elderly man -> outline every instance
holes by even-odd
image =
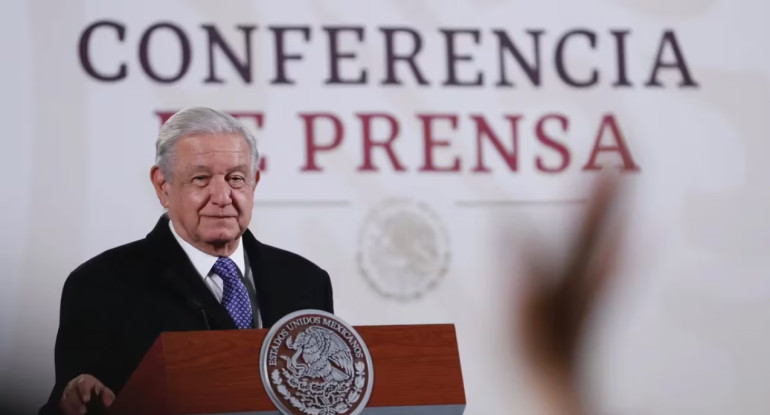
[[[261,176],[257,169],[258,151],[254,137],[242,124],[228,115],[208,108],[190,108],[178,112],[162,126],[156,145],[156,165],[151,168],[150,176],[160,202],[167,211],[146,238],[106,251],[78,267],[68,278],[63,289],[59,330],[56,343],[56,383],[48,402],[40,413],[82,414],[93,402],[109,406],[158,335],[165,331],[266,328],[288,313],[309,308],[333,312],[332,289],[328,274],[313,263],[295,254],[260,243],[247,228],[251,219],[254,191]]]

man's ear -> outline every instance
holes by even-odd
[[[168,208],[168,202],[169,198],[167,190],[168,182],[165,176],[161,170],[156,164],[151,169],[150,173],[150,177],[157,196],[161,204],[164,208]]]
[[[257,170],[255,176],[254,182],[253,185],[253,189],[255,189],[261,177],[261,174],[259,170]]]

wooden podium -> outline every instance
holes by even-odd
[[[279,414],[262,385],[259,363],[260,349],[268,330],[262,330],[175,332],[164,333],[159,336],[123,389],[108,412],[112,415],[230,414]],[[371,398],[361,415],[461,415],[465,407],[465,396],[454,325],[412,325],[408,326],[360,326],[356,329],[371,353],[374,376]]]

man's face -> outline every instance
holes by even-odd
[[[168,212],[176,230],[182,238],[202,251],[215,255],[229,255],[237,246],[237,240],[247,228],[251,219],[254,191],[260,175],[251,178],[251,158],[249,146],[241,135],[204,136],[192,135],[181,138],[176,144],[172,157],[172,177],[170,182],[156,166],[151,173],[159,199]]]

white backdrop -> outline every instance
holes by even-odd
[[[516,257],[530,232],[538,232],[554,249],[568,232],[594,173],[586,170],[603,116],[611,114],[638,171],[625,174],[629,189],[628,232],[620,281],[611,294],[590,347],[588,383],[602,413],[695,414],[766,414],[770,407],[764,384],[770,365],[763,355],[770,348],[769,211],[770,57],[766,48],[768,5],[764,0],[398,1],[198,1],[37,1],[3,1],[1,48],[3,143],[2,288],[0,292],[0,368],[6,385],[14,384],[21,399],[33,406],[43,402],[53,383],[53,350],[62,282],[75,266],[109,248],[145,236],[161,212],[148,179],[159,121],[156,113],[200,104],[233,112],[265,114],[257,136],[268,163],[257,191],[252,229],[262,241],[300,253],[326,269],[333,279],[337,315],[356,325],[453,322],[457,327],[469,414],[530,414],[536,406],[508,332],[512,276],[505,260]],[[190,68],[178,82],[160,85],[142,71],[139,46],[146,29],[159,22],[173,22],[190,39]],[[429,85],[420,85],[404,61],[395,65],[403,85],[382,85],[386,70],[384,27],[406,27],[418,33],[423,46],[415,61]],[[377,171],[360,171],[364,153],[360,113],[388,113],[400,126],[392,149],[406,171],[396,171],[382,147],[371,150]],[[340,119],[345,131],[340,145],[315,157],[321,171],[302,171],[308,151],[303,113],[331,113]],[[236,25],[252,25],[250,83],[245,82],[219,48],[213,55],[220,84],[203,82],[209,74],[208,41],[201,24],[213,24],[240,60],[244,57],[244,36]],[[531,30],[540,30],[541,80],[536,86],[508,53],[505,57],[506,76],[515,86],[501,86],[496,30],[506,31],[529,63],[534,59]],[[364,85],[325,85],[329,72],[329,37],[323,27],[361,26],[363,42],[351,32],[340,34],[340,51],[357,55],[340,63],[343,76],[355,79],[366,68],[368,80]],[[486,136],[480,151],[489,172],[478,172],[477,126],[471,116],[482,116],[508,149],[512,147],[510,116],[518,116],[518,167],[512,172]],[[111,75],[125,62],[128,75],[118,82],[100,82],[83,70],[77,46],[86,27],[103,19],[125,27],[123,42],[112,28],[96,29],[87,50],[93,67]],[[152,35],[149,62],[162,77],[172,75],[180,67],[179,41],[165,28]],[[695,86],[684,86],[681,68],[660,68],[660,87],[647,87],[665,31],[672,33]],[[425,131],[418,114],[450,114],[457,117],[456,130],[445,119],[432,123],[434,139],[452,143],[433,147],[435,165],[461,164],[458,172],[420,171],[425,162]],[[456,54],[473,57],[456,64],[458,79],[472,81],[482,71],[482,86],[447,86],[447,45],[441,29],[468,29],[480,33],[477,44],[470,35],[456,35]],[[277,84],[274,26],[308,26],[309,42],[296,32],[286,34],[286,53],[303,55],[285,64],[293,85]],[[561,60],[572,77],[585,81],[595,67],[600,75],[596,85],[578,89],[562,81],[556,63],[560,38],[574,29],[596,33],[595,49],[580,34],[567,40]],[[537,160],[553,169],[565,160],[556,147],[537,137],[538,121],[545,117],[542,133],[569,149],[570,163],[557,174],[538,171]],[[617,87],[619,54],[613,31],[625,31],[624,60],[628,86]],[[332,142],[331,124],[319,122],[315,139],[319,144]],[[387,122],[377,119],[372,136],[381,141],[390,133]],[[600,165],[622,163],[618,151],[603,151]],[[367,275],[391,293],[418,298],[394,299],[373,288]],[[677,61],[670,40],[661,58],[664,63]],[[412,44],[406,37],[398,38],[397,53],[408,53]],[[617,144],[617,137],[606,127],[601,145]],[[397,246],[377,246],[378,235],[390,236]],[[566,131],[550,113],[568,119]],[[401,212],[404,222],[388,218]]]

